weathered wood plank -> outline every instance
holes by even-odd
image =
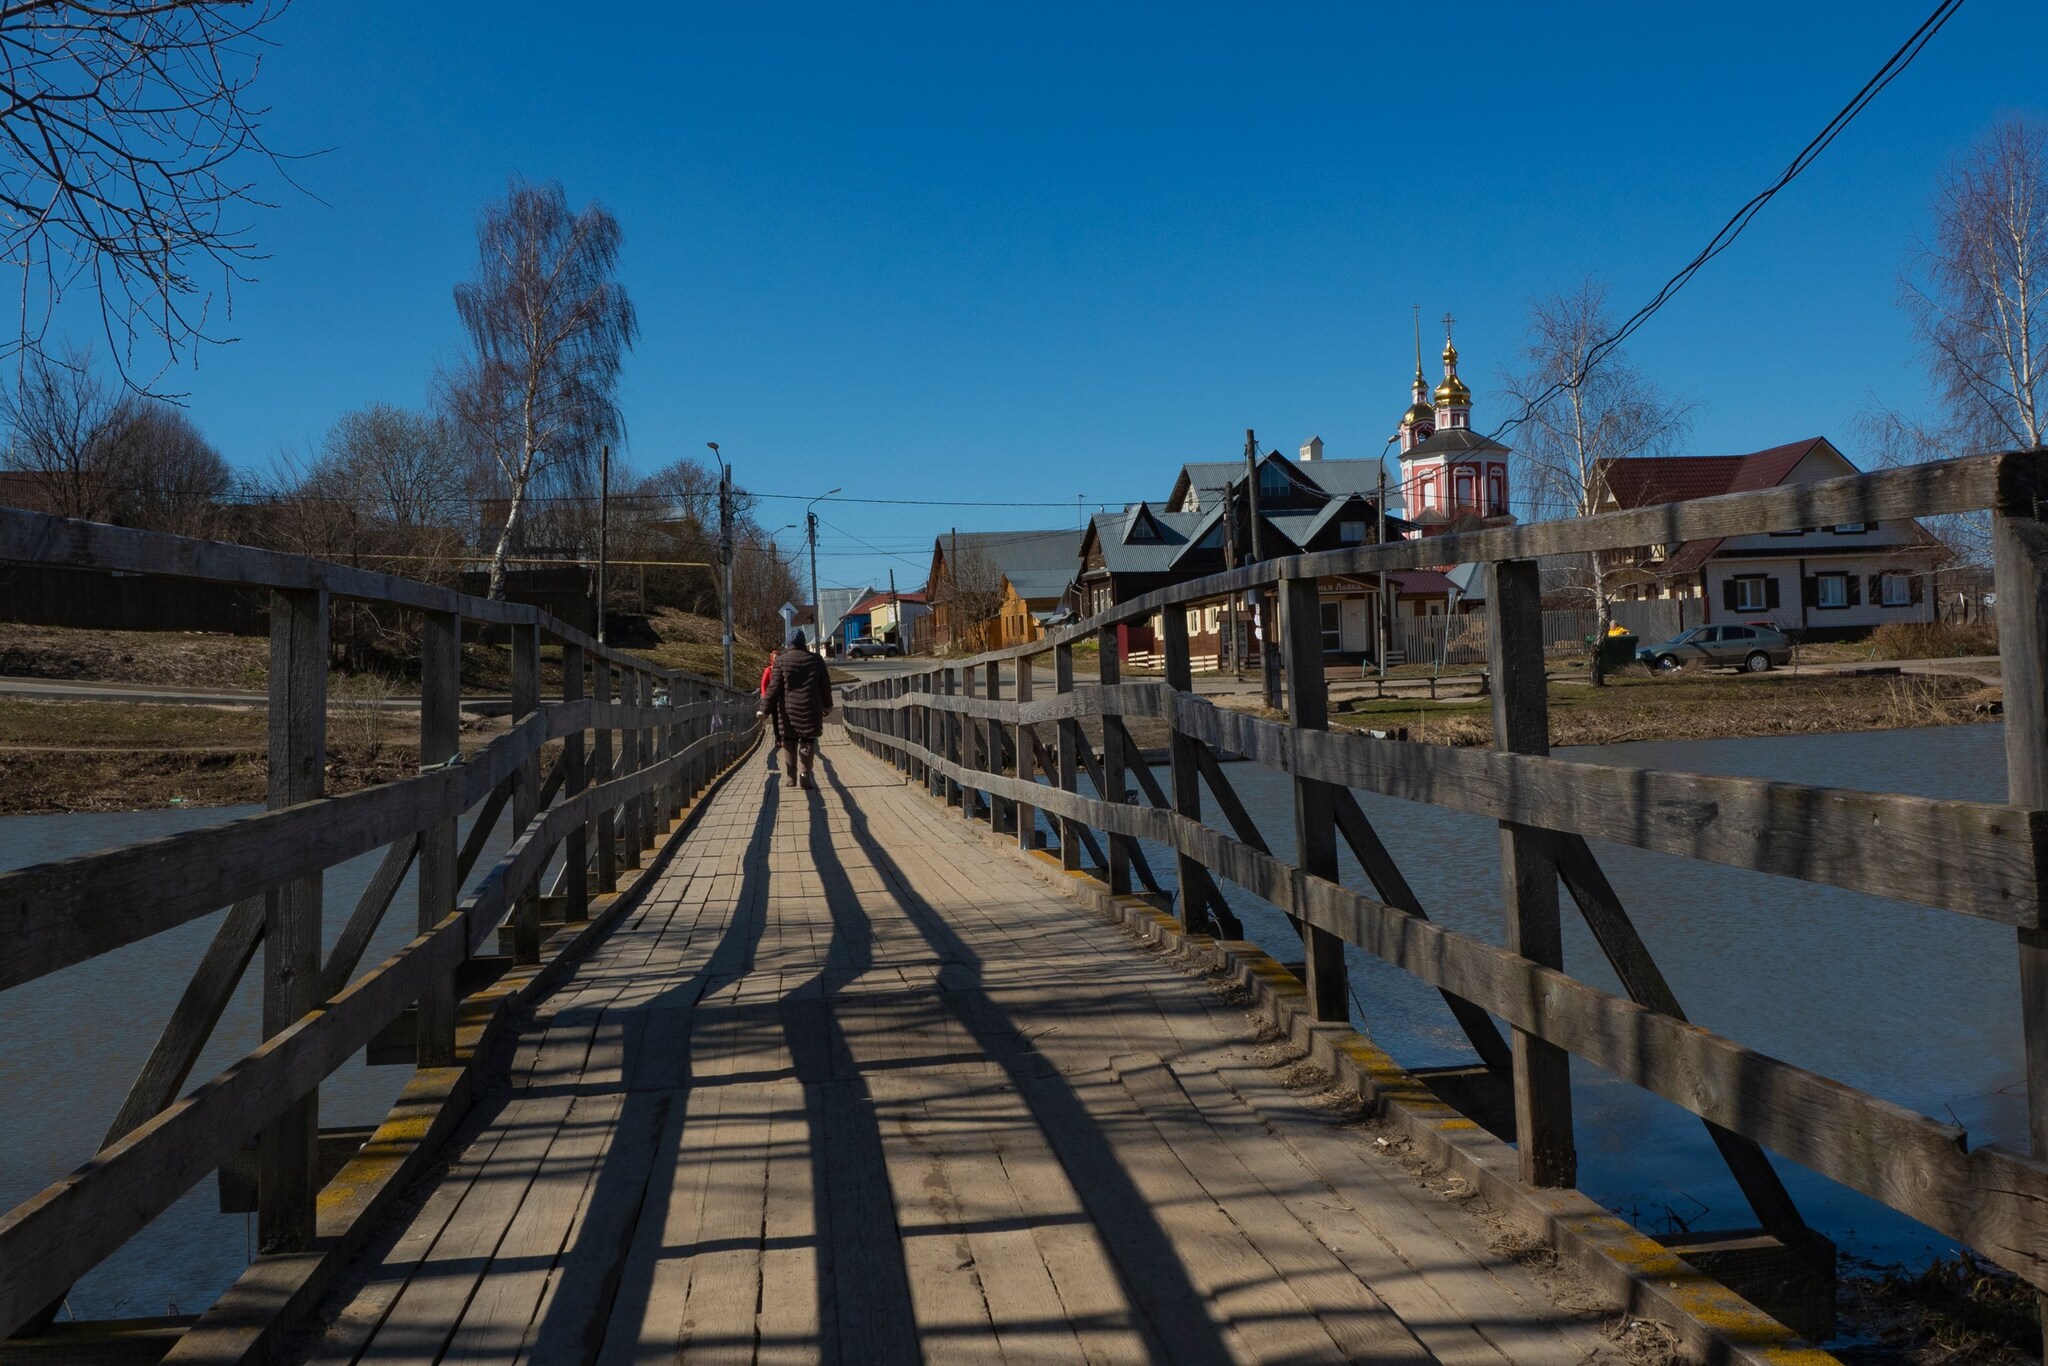
[[[1268,638],[1262,652],[1270,658],[1284,657],[1289,722],[1296,730],[1327,730],[1328,721],[1327,686],[1324,671],[1318,585],[1315,579],[1286,579],[1280,583],[1278,639]],[[1296,775],[1292,783],[1296,834],[1295,867],[1300,875],[1338,881],[1338,872],[1333,788],[1324,782]],[[1350,1009],[1342,941],[1319,927],[1303,925],[1305,985],[1311,1017],[1322,1022],[1348,1022]]]
[[[274,811],[319,800],[324,794],[330,605],[324,592],[277,592],[272,593],[269,677],[267,806]],[[308,1014],[321,1000],[323,874],[311,870],[268,890],[262,952],[262,1028],[265,1039],[274,1037]],[[259,1137],[258,1247],[266,1253],[297,1252],[310,1245],[315,1229],[318,1108],[317,1085],[301,1094]]]
[[[1337,827],[1383,902],[1424,919],[1429,917],[1349,788],[1334,789],[1334,811]],[[1483,1064],[1499,1071],[1512,1067],[1511,1049],[1482,1007],[1446,992],[1443,998]]]
[[[1548,751],[1547,687],[1541,633],[1541,594],[1535,561],[1513,560],[1487,565],[1488,654],[1493,670],[1493,718],[1496,747],[1509,752],[1542,755]],[[1577,1183],[1568,1052],[1538,1035],[1518,1028],[1511,1035],[1515,1129],[1521,1179],[1529,1186],[1565,1188]],[[1507,950],[1540,966],[1562,970],[1563,947],[1553,833],[1504,819],[1499,830]]]
[[[422,623],[419,757],[422,770],[460,760],[461,622],[458,615],[432,615]],[[454,912],[461,884],[482,849],[480,843],[465,863],[457,846],[459,821],[452,813],[422,827],[418,839],[419,870],[416,885],[416,927],[424,933]],[[415,1065],[422,1068],[450,1066],[455,1062],[456,986],[453,974],[429,985],[419,998],[415,1037]],[[497,817],[494,809],[488,819],[480,818],[478,824],[485,836]],[[328,983],[328,995],[336,993],[346,978]]]

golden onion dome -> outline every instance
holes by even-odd
[[[1469,406],[1471,402],[1471,394],[1466,385],[1453,373],[1437,386],[1434,392],[1434,398],[1437,406]]]
[[[1427,404],[1417,401],[1407,409],[1401,421],[1401,425],[1410,426],[1420,423],[1434,423],[1434,410]]]

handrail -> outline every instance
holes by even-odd
[[[378,602],[423,612],[453,614],[482,624],[534,626],[561,644],[579,646],[596,658],[713,687],[724,684],[687,671],[666,669],[610,648],[534,606],[472,596],[438,585],[295,554],[60,517],[0,506],[0,562],[25,562],[190,579],[239,587],[322,592],[347,599]]]
[[[233,905],[95,1158],[0,1218],[0,1336],[48,1323],[65,1289],[254,1136],[260,1135],[259,1225],[266,1251],[308,1251],[315,1226],[314,1107],[303,1104],[350,1054],[416,1003],[421,1067],[456,1064],[455,971],[509,917],[520,963],[540,959],[537,879],[563,845],[569,919],[584,919],[594,895],[616,891],[613,831],[623,834],[629,863],[759,735],[754,693],[602,646],[539,609],[292,555],[0,509],[0,558],[187,578],[272,591],[270,810],[146,842],[0,873],[0,992]],[[420,773],[345,795],[283,801],[321,790],[330,596],[370,600],[423,614]],[[514,721],[510,730],[468,756],[460,753],[459,618],[509,627]],[[180,1100],[178,1092],[262,941],[266,1043]],[[381,848],[387,850],[331,958],[321,961],[319,878],[325,869]],[[353,970],[415,862],[423,934],[395,956],[359,977]],[[476,849],[509,803],[514,843],[464,901],[455,900]],[[541,699],[541,637],[561,642],[561,698]],[[546,785],[538,778],[541,750],[560,741],[563,753]],[[458,854],[456,820],[473,810],[479,827]],[[595,731],[598,765],[586,765],[586,736]],[[669,705],[655,705],[655,681],[666,682]]]
[[[1286,912],[1303,937],[1307,1013],[1331,1024],[1350,1019],[1340,944],[1356,945],[1442,991],[1454,1006],[1492,1011],[1516,1033],[1512,1067],[1521,1180],[1534,1187],[1575,1182],[1566,1055],[1577,1055],[1701,1116],[1765,1227],[1802,1256],[1829,1249],[1802,1222],[1756,1145],[1764,1145],[1971,1245],[1995,1262],[2048,1289],[2048,1159],[1969,1144],[1962,1130],[1689,1023],[1591,852],[1588,837],[1951,910],[2017,927],[2036,1149],[2048,1147],[2048,636],[2048,451],[2009,452],[1597,516],[1293,556],[1159,589],[1036,640],[849,689],[841,712],[849,734],[968,816],[1015,810],[1018,846],[1038,847],[1037,812],[1051,818],[1062,867],[1080,871],[1089,849],[1111,894],[1126,894],[1140,839],[1173,849],[1181,887],[1174,908],[1186,934],[1230,923],[1214,882],[1230,881]],[[1626,769],[1549,756],[1536,558],[1690,540],[1984,510],[1994,512],[2010,801],[1950,801],[1741,777]],[[1320,639],[1319,583],[1328,577],[1455,563],[1486,566],[1495,748],[1430,746],[1330,730]],[[1490,817],[1502,828],[1505,948],[1428,922],[1352,792],[1356,789]],[[1186,620],[1173,608],[1253,589],[1276,593],[1265,641],[1287,678],[1287,720],[1221,708],[1194,694]],[[1166,724],[1172,803],[1130,804],[1121,770],[1091,770],[1096,797],[1077,792],[1084,719],[1102,724],[1106,757],[1128,748],[1127,716]],[[1295,862],[1274,856],[1215,761],[1234,754],[1287,775],[1294,789]],[[1601,990],[1563,971],[1559,886],[1578,903],[1628,995]],[[1164,681],[1121,682],[1116,627],[1163,611]],[[1377,896],[1341,885],[1334,848],[1340,831],[1377,887]],[[1073,682],[1074,644],[1099,643],[1101,682]],[[1204,780],[1236,837],[1203,821]],[[1054,660],[1054,692],[1031,679],[1039,655]],[[991,744],[960,743],[969,718],[990,728]],[[997,696],[1007,661],[1016,661],[1016,700]],[[1049,723],[1060,731],[1056,763],[1037,735]],[[1015,777],[1005,771],[1004,748],[1019,756]]]
[[[1263,561],[1142,594],[1031,642],[947,662],[953,667],[1018,659],[1093,637],[1105,628],[1143,620],[1165,607],[1210,601],[1304,577],[1353,576],[1465,563],[1488,563],[1627,549],[1646,544],[1761,534],[1798,527],[1881,521],[1979,511],[2024,511],[2048,499],[2048,455],[2041,451],[2009,451],[1603,514],[1371,544]]]

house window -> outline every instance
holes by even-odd
[[[1837,573],[1816,575],[1816,606],[1825,609],[1839,609],[1848,607],[1848,580],[1846,575]]]
[[[1497,468],[1489,470],[1487,479],[1489,507],[1488,512],[1497,516],[1506,512],[1505,472]]]
[[[1340,523],[1340,540],[1342,544],[1349,545],[1363,544],[1366,539],[1366,524],[1362,521],[1348,521]]]
[[[1219,628],[1220,609],[1212,606],[1204,609],[1203,616],[1205,627],[1205,633],[1213,635],[1217,633]]]
[[[1473,507],[1475,492],[1475,479],[1470,471],[1459,471],[1456,476],[1456,496],[1458,505],[1463,508]]]
[[[1418,482],[1417,506],[1419,510],[1426,510],[1435,500],[1436,480],[1432,477],[1423,477]]]
[[[1880,581],[1881,603],[1887,607],[1898,607],[1911,605],[1912,598],[1910,578],[1903,574],[1888,574],[1881,575]]]
[[[1797,537],[1805,534],[1803,528],[1793,528],[1795,529],[1773,531],[1769,534],[1773,536],[1784,537]]]
[[[1867,523],[1859,522],[1854,523],[1838,524],[1831,529],[1837,534],[1845,535],[1866,533]]]
[[[1320,602],[1321,647],[1324,653],[1334,653],[1341,649],[1341,611],[1339,602]]]
[[[1768,602],[1770,579],[1765,576],[1746,576],[1735,579],[1735,608],[1739,611],[1768,611]]]
[[[1189,609],[1186,613],[1186,630],[1191,635],[1201,635],[1201,611],[1197,609]]]
[[[1287,495],[1291,490],[1291,482],[1283,469],[1276,464],[1268,464],[1260,471],[1259,482],[1259,491],[1262,496],[1278,497]]]

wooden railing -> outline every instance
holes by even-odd
[[[262,813],[128,846],[0,874],[0,991],[17,986],[229,908],[97,1154],[78,1170],[0,1217],[0,1337],[46,1329],[67,1288],[256,1139],[258,1242],[263,1253],[301,1253],[316,1246],[316,1199],[323,1181],[317,1099],[324,1077],[410,1014],[414,1057],[421,1072],[457,1064],[458,985],[540,961],[547,929],[575,930],[657,843],[664,827],[755,740],[754,697],[608,649],[535,608],[473,598],[437,586],[282,554],[0,510],[0,559],[264,587],[270,594],[268,809]],[[330,605],[340,598],[411,610],[421,630],[420,774],[341,796],[324,795]],[[460,752],[460,647],[463,622],[506,628],[511,659],[511,729],[473,754]],[[263,1045],[181,1098],[194,1065],[260,946]],[[383,857],[330,952],[322,956],[322,874],[339,863],[382,849]],[[356,968],[409,870],[417,865],[417,935],[399,953],[359,974]],[[457,898],[509,805],[512,846],[465,896]],[[542,640],[559,645],[560,693],[542,697]],[[512,952],[501,959],[479,951],[504,922]],[[562,871],[548,896],[540,881],[559,851]],[[543,748],[558,740],[560,756],[543,779]],[[459,847],[458,817],[476,815]]]
[[[1173,851],[1172,907],[1187,933],[1242,937],[1217,883],[1232,882],[1286,912],[1303,938],[1303,986],[1317,1020],[1348,1020],[1343,945],[1356,945],[1441,990],[1484,1064],[1510,1077],[1520,1179],[1530,1187],[1572,1186],[1576,1176],[1567,1057],[1574,1054],[1703,1118],[1764,1229],[1794,1248],[1832,1248],[1805,1224],[1761,1150],[1766,1147],[1907,1214],[2044,1288],[2048,1281],[2048,1089],[2048,936],[2043,917],[2048,821],[2048,555],[2048,451],[1992,455],[1611,514],[1304,555],[1158,590],[1032,644],[852,689],[843,712],[849,733],[945,800],[1036,848],[1042,810],[1065,869],[1094,866],[1112,894],[1170,891],[1144,860],[1141,839]],[[1949,801],[1732,777],[1632,770],[1549,757],[1537,560],[1546,556],[1988,509],[1994,531],[2009,774],[2008,804]],[[1588,837],[1932,906],[2016,927],[2034,1156],[1970,1143],[1962,1130],[1689,1023],[1586,841]],[[1485,564],[1495,749],[1454,749],[1328,731],[1317,579],[1476,561]],[[1433,924],[1353,793],[1379,793],[1480,815],[1500,822],[1505,948]],[[1278,648],[1288,682],[1286,722],[1217,708],[1192,692],[1183,605],[1252,590],[1278,596]],[[1291,775],[1296,857],[1286,861],[1258,830],[1217,760],[1236,755]],[[1578,907],[1627,994],[1610,994],[1563,972],[1559,885]],[[1164,623],[1165,682],[1122,683],[1117,673],[1116,627],[1158,614]],[[1132,744],[1126,717],[1166,723],[1170,790],[1162,789]],[[1100,682],[1075,682],[1074,646],[1099,641]],[[1340,838],[1373,884],[1370,893],[1339,882]],[[1203,784],[1230,834],[1203,821]],[[1049,654],[1053,695],[1043,696],[1036,662]],[[1083,736],[1083,717],[1100,722],[1101,754]],[[1014,696],[1001,697],[1005,665],[1014,669]]]

